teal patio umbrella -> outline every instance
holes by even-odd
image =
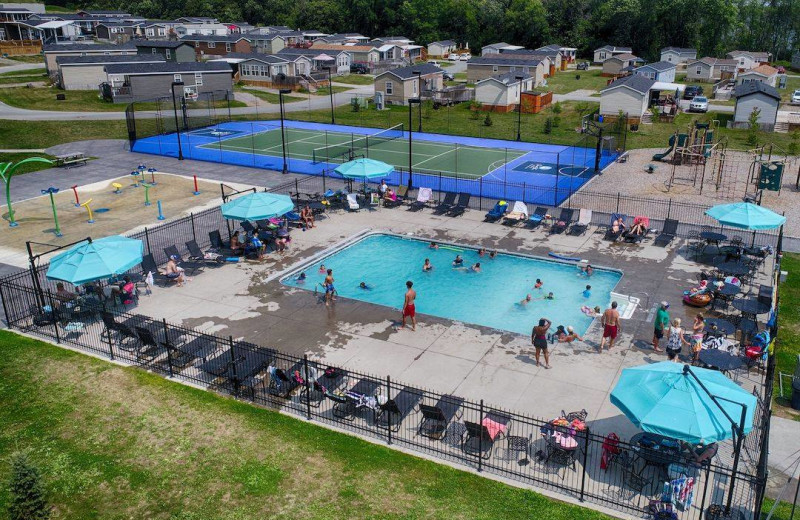
[[[705,214],[715,219],[725,226],[742,229],[751,230],[765,230],[778,228],[786,222],[786,218],[768,209],[758,205],[750,203],[741,202],[737,203],[724,204],[715,206],[707,210]]]
[[[54,257],[51,261],[46,275],[47,279],[64,281],[77,285],[108,278],[121,274],[141,263],[144,250],[142,241],[117,235],[113,235],[96,240],[88,239],[77,244],[70,249]]]
[[[360,158],[342,164],[335,168],[335,171],[346,178],[366,181],[371,179],[382,178],[387,176],[394,171],[394,166],[388,164],[383,162],[367,158]]]
[[[222,205],[221,210],[224,217],[228,219],[240,221],[268,219],[281,216],[289,212],[294,208],[294,204],[290,196],[264,192],[256,192],[235,199]]]

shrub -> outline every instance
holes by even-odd
[[[553,119],[548,117],[545,121],[543,131],[543,133],[548,135],[552,133],[553,127]]]
[[[487,113],[485,118],[483,124],[488,127],[492,126],[493,123],[491,118],[490,113]]]
[[[760,114],[760,109],[754,107],[748,118],[748,126],[746,142],[747,145],[755,148],[758,146],[759,128],[758,121]]]
[[[46,500],[40,473],[30,460],[28,454],[24,452],[18,452],[11,455],[12,470],[9,485],[9,492],[10,496],[8,510],[10,520],[46,520],[50,518],[51,509]]]
[[[558,114],[562,113],[563,109],[561,102],[557,102],[552,105],[552,111],[554,114]]]

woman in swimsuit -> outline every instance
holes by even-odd
[[[693,325],[692,342],[693,362],[697,362],[699,358],[699,352],[701,352],[705,329],[705,324],[703,314],[698,313],[695,318]]]
[[[550,369],[549,360],[548,345],[547,336],[547,332],[551,325],[551,321],[545,318],[540,318],[538,326],[533,327],[532,334],[532,343],[535,348],[535,353],[536,365],[539,366],[541,353],[544,352],[545,364],[546,369]]]

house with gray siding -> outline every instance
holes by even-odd
[[[455,41],[449,40],[445,40],[443,41],[438,41],[429,43],[427,47],[427,52],[429,57],[438,57],[445,58],[451,53],[457,50],[457,45]]]
[[[99,40],[103,40],[116,43],[126,43],[135,37],[144,35],[144,30],[141,23],[135,22],[111,21],[104,21],[97,25],[96,30],[96,36]]]
[[[763,130],[770,131],[774,130],[781,98],[780,93],[773,87],[763,82],[748,82],[737,86],[734,90],[733,95],[736,100],[734,111],[733,128],[749,128],[749,118],[754,109],[759,110],[758,124]]]
[[[141,40],[134,43],[138,55],[161,55],[165,61],[181,63],[197,61],[194,47],[187,42],[179,41],[159,41]]]
[[[96,90],[100,84],[108,80],[105,71],[105,66],[113,64],[129,63],[146,64],[155,64],[164,63],[164,57],[158,55],[103,55],[81,56],[63,56],[56,59],[58,67],[58,76],[57,85],[64,90]]]
[[[603,75],[608,76],[615,76],[632,69],[644,61],[644,60],[629,53],[623,53],[610,57],[602,62],[602,67]]]
[[[374,93],[382,92],[386,104],[407,105],[408,100],[422,97],[427,93],[443,89],[443,70],[436,65],[428,64],[419,64],[417,65],[390,70],[376,76],[374,82]],[[420,76],[414,73],[421,72]]]
[[[529,74],[508,73],[484,79],[475,84],[475,100],[481,103],[484,110],[488,110],[502,112],[507,112],[512,110],[520,104],[522,92],[528,91],[533,88],[533,77]]]
[[[534,79],[534,87],[542,85],[544,79],[545,69],[545,65],[543,61],[529,55],[497,55],[489,54],[489,55],[473,58],[467,62],[467,78],[468,82],[476,82],[494,76],[509,73],[517,72],[531,75]]]
[[[671,63],[676,65],[683,64],[696,60],[697,56],[697,50],[692,48],[668,47],[660,49],[660,60]]]
[[[291,61],[296,61],[298,57],[303,57],[312,64],[310,70],[302,71],[298,66],[298,74],[308,74],[323,71],[323,67],[332,67],[334,74],[349,74],[352,57],[348,52],[340,51],[323,51],[325,50],[286,47],[276,54]]]
[[[513,45],[509,44],[505,42],[499,42],[484,46],[481,50],[481,56],[486,56],[495,54],[499,54],[504,51],[511,50],[516,50],[523,49],[523,46]]]
[[[125,103],[171,97],[172,82],[183,82],[183,87],[176,87],[176,94],[188,97],[197,94],[215,93],[222,97],[226,92],[229,97],[233,93],[232,70],[228,63],[216,62],[166,63],[159,64],[146,64],[134,63],[105,65],[107,80],[101,88],[105,98],[117,103]]]
[[[57,58],[63,56],[85,56],[108,55],[133,55],[137,54],[135,47],[129,43],[124,45],[106,44],[71,43],[67,44],[51,44],[43,46],[43,52],[46,70],[51,77],[55,78],[58,72],[58,67],[56,61]]]
[[[736,80],[737,85],[750,82],[763,82],[775,88],[778,75],[778,70],[775,68],[768,65],[759,65],[759,66],[749,70],[744,71],[738,74]]]
[[[687,63],[687,80],[699,82],[715,82],[721,79],[728,79],[735,78],[737,71],[738,62],[736,60],[715,58],[711,57],[705,57],[698,60],[694,60]]]
[[[674,83],[675,77],[677,67],[675,64],[665,61],[660,61],[653,63],[643,65],[634,69],[632,73],[641,75],[660,82]]]
[[[613,118],[617,117],[621,111],[627,114],[629,122],[638,123],[649,107],[652,89],[656,82],[655,80],[638,74],[634,74],[616,80],[600,91],[600,114],[606,117]]]
[[[278,88],[300,88],[300,78],[297,73],[297,66],[295,62],[279,56],[260,53],[231,53],[226,56],[210,60],[209,63],[221,61],[230,64],[234,73],[234,80],[250,85]]]
[[[597,64],[601,64],[611,57],[623,54],[631,54],[633,50],[629,47],[620,47],[609,45],[605,45],[593,51],[593,63]]]

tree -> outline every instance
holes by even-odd
[[[748,117],[748,127],[746,143],[749,146],[754,147],[754,148],[758,146],[759,128],[759,118],[761,111],[760,109],[754,107],[752,111]]]
[[[27,452],[18,452],[11,455],[12,470],[9,485],[9,493],[10,497],[8,509],[10,520],[48,520],[51,515],[51,508],[47,502],[39,470],[30,460]]]

